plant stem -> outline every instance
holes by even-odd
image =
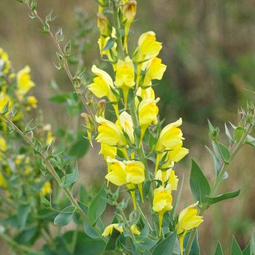
[[[7,235],[1,232],[0,233],[0,238],[1,238],[8,243],[17,249],[17,250],[25,252],[30,254],[37,255],[44,255],[45,253],[41,251],[36,250],[34,249],[21,244],[19,244],[16,242],[11,238]]]
[[[233,161],[235,157],[240,150],[244,144],[244,142],[247,137],[252,130],[253,126],[252,124],[249,124],[246,129],[245,133],[244,133],[239,141],[233,149],[230,158],[229,163],[223,162],[222,166],[217,177],[209,195],[211,197],[215,196],[216,193],[223,179],[223,177],[225,173]],[[189,237],[185,252],[185,255],[189,255],[195,237],[196,229],[193,229]],[[200,208],[199,215],[201,217],[206,210],[207,208],[207,205],[205,204]]]
[[[104,237],[101,236],[101,233],[99,229],[95,227],[92,226],[92,224],[90,224],[90,220],[88,217],[81,208],[69,189],[65,187],[63,187],[63,190],[65,194],[68,198],[71,203],[76,209],[77,211],[83,219],[84,220],[90,225],[94,228],[94,230],[98,233],[102,240],[106,241]],[[40,151],[38,151],[38,154],[41,158],[47,167],[47,168],[50,173],[54,178],[59,185],[61,185],[63,184],[60,178],[56,172],[52,164],[51,163],[44,154]],[[31,146],[35,151],[35,146],[32,140],[25,134],[9,119],[6,116],[0,115],[21,137],[23,137],[24,140],[31,145]]]

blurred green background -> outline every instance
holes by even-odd
[[[166,122],[174,121],[181,116],[184,121],[182,129],[186,138],[185,144],[190,150],[190,155],[177,166],[180,176],[184,173],[186,177],[185,181],[186,185],[182,205],[192,202],[188,181],[191,158],[195,158],[210,179],[213,180],[213,168],[211,159],[205,149],[204,144],[208,144],[207,118],[224,130],[224,122],[230,121],[236,122],[237,109],[245,106],[247,100],[254,100],[255,96],[246,90],[255,91],[255,1],[219,0],[184,1],[172,0],[138,0],[138,14],[130,44],[135,45],[140,34],[147,31],[152,30],[156,32],[158,41],[163,42],[163,49],[160,56],[168,67],[163,80],[160,85],[156,87],[156,93],[161,99],[159,104],[161,117],[166,119]],[[53,128],[68,121],[65,108],[48,101],[49,97],[54,93],[50,84],[53,78],[60,85],[62,90],[72,90],[71,85],[63,71],[58,72],[54,66],[56,62],[54,46],[48,37],[39,32],[41,28],[37,21],[30,20],[27,7],[12,0],[0,0],[0,47],[7,51],[15,69],[20,69],[27,64],[31,66],[33,79],[37,85],[35,93],[39,100],[39,105],[43,110],[46,121],[52,123]],[[202,254],[211,254],[215,248],[217,239],[221,241],[225,251],[229,249],[232,233],[236,236],[243,248],[247,243],[255,221],[255,206],[254,202],[255,192],[255,155],[253,149],[248,147],[241,152],[231,169],[230,177],[222,188],[227,191],[242,188],[240,197],[212,207],[210,213],[205,213],[205,220],[199,232]],[[76,25],[73,13],[75,8],[79,7],[86,11],[90,21],[88,25],[94,29],[87,41],[91,46],[84,60],[88,70],[100,58],[97,45],[98,33],[96,27],[96,19],[97,5],[95,1],[38,0],[38,9],[41,16],[46,16],[52,8],[57,16],[52,26],[55,31],[62,26],[67,41],[71,38]],[[92,162],[92,158],[99,152],[97,147],[88,153],[82,162],[84,170],[84,182],[89,185],[98,179],[99,174],[103,178],[102,166],[103,161]],[[0,243],[0,254],[8,254]]]

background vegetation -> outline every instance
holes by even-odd
[[[205,149],[204,144],[208,144],[207,135],[207,118],[224,130],[224,122],[229,120],[235,122],[237,108],[245,105],[247,100],[254,100],[246,90],[254,91],[255,73],[255,2],[251,0],[243,2],[234,0],[188,1],[166,0],[138,0],[138,12],[139,22],[135,22],[133,42],[134,46],[141,32],[152,30],[156,32],[158,40],[163,42],[163,50],[160,56],[168,67],[162,83],[156,89],[156,93],[161,99],[160,103],[161,115],[165,117],[168,122],[173,121],[180,116],[184,119],[183,129],[186,139],[186,145],[190,150],[190,154],[178,170],[180,176],[184,173],[189,175],[191,156],[197,160],[208,176],[213,172],[213,167],[208,154]],[[28,11],[25,6],[9,0],[0,0],[0,46],[8,53],[15,69],[20,69],[26,64],[31,66],[33,79],[37,84],[35,94],[39,101],[40,108],[44,110],[46,122],[52,123],[53,129],[61,124],[66,125],[69,120],[66,108],[47,100],[55,93],[51,85],[53,77],[63,92],[72,90],[68,79],[63,71],[59,72],[54,68],[55,56],[55,50],[50,40],[39,31],[40,27],[36,21],[31,21],[28,16]],[[240,243],[247,244],[255,218],[255,206],[253,202],[255,193],[254,179],[255,175],[255,157],[252,149],[246,148],[241,152],[232,169],[231,177],[225,184],[233,189],[242,188],[241,196],[235,200],[212,207],[211,213],[205,215],[205,222],[199,231],[202,254],[210,254],[215,248],[217,239],[221,240],[224,247],[230,247],[231,235],[235,235]],[[98,57],[96,19],[97,5],[96,1],[82,1],[44,0],[39,2],[38,9],[44,17],[52,8],[57,17],[53,24],[54,28],[63,27],[66,38],[71,38],[77,26],[74,17],[74,9],[81,8],[86,12],[90,21],[83,25],[93,29],[86,40],[91,46],[84,57],[85,63],[88,71]],[[103,181],[103,161],[93,160],[99,149],[95,147],[79,162],[83,177],[80,181],[89,185],[99,180]],[[183,198],[192,199],[187,185]],[[7,254],[1,244],[0,253]]]

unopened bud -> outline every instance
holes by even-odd
[[[106,100],[103,99],[98,102],[97,113],[98,118],[99,116],[104,117],[105,113],[105,108]]]
[[[123,14],[126,20],[131,21],[133,21],[134,17],[135,17],[137,8],[136,9],[137,5],[137,2],[135,1],[130,1],[126,2],[123,8]]]
[[[84,120],[86,127],[89,141],[92,147],[93,147],[92,138],[91,133],[92,135],[93,129],[94,129],[93,124],[90,117],[87,113],[81,113],[81,116]]]
[[[110,35],[109,34],[109,29],[108,25],[109,23],[107,17],[101,13],[97,15],[98,20],[97,24],[100,31],[100,34],[106,36]]]

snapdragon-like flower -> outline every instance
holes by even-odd
[[[52,189],[51,184],[50,182],[46,182],[41,189],[41,192],[42,196],[46,196],[52,193]]]
[[[5,105],[9,102],[9,109],[12,108],[13,104],[11,98],[6,94],[2,92],[0,92],[0,112],[2,112]]]
[[[106,237],[107,236],[111,235],[113,231],[113,229],[115,229],[119,232],[121,233],[123,232],[123,228],[121,225],[120,227],[118,223],[114,223],[116,224],[111,224],[107,226],[102,234],[102,236]]]
[[[122,132],[117,125],[110,121],[109,121],[102,117],[96,117],[96,121],[99,125],[98,130],[99,133],[96,139],[99,142],[110,146],[119,145],[117,146],[122,146],[126,145],[126,141],[124,136]]]
[[[198,211],[195,207],[198,205],[198,201],[197,203],[193,204],[186,208],[181,211],[178,218],[178,222],[176,227],[177,233],[179,237],[180,241],[181,255],[183,254],[183,244],[184,238],[188,231],[198,227],[203,221],[203,217],[198,215]]]
[[[125,111],[120,114],[118,124],[121,129],[128,135],[129,139],[133,144],[134,142],[134,127],[131,115]]]
[[[0,49],[0,77],[1,75],[1,74],[5,74],[5,75],[9,73],[11,68],[11,61],[10,63],[8,55],[1,47]]]
[[[31,70],[29,66],[25,66],[24,68],[17,73],[17,92],[16,92],[18,97],[22,102],[24,97],[28,92],[29,92],[31,88],[35,86],[35,84],[31,79],[30,74]]]
[[[159,110],[157,105],[156,105],[159,100],[159,98],[158,98],[155,100],[147,99],[142,101],[139,105],[138,110],[138,115],[140,127],[141,127],[140,144],[141,145],[146,129],[152,124],[157,124],[158,120],[157,121],[157,117]]]
[[[172,209],[172,203],[171,186],[169,185],[168,184],[165,188],[162,186],[154,190],[153,207],[153,212],[154,210],[157,214],[158,212],[159,220],[159,235],[161,235],[162,225],[164,213]]]
[[[132,61],[128,55],[125,59],[125,61],[121,60],[119,60],[117,64],[116,77],[115,83],[116,87],[121,88],[123,92],[124,102],[125,108],[126,110],[128,95],[129,89],[135,85],[135,77],[134,66]]]
[[[112,146],[105,144],[102,143],[101,145],[101,149],[99,153],[100,154],[104,156],[105,160],[107,160],[107,157],[113,158],[114,159],[116,157],[117,153],[117,148],[116,146]]]
[[[126,161],[122,162],[117,160],[112,159],[108,157],[107,161],[108,165],[109,172],[108,173],[105,177],[107,180],[117,186],[120,186],[127,185],[127,187],[130,191],[134,207],[135,208],[136,208],[135,187],[136,189],[135,185],[137,185],[143,202],[143,198],[142,183],[144,182],[145,178],[145,168],[143,163],[139,161]]]
[[[162,64],[162,60],[159,58],[156,57],[152,59],[148,62],[146,69],[146,72],[143,83],[143,86],[147,87],[151,85],[151,81],[156,79],[157,80],[161,80],[166,69],[166,65]]]
[[[156,41],[156,36],[154,32],[152,30],[141,35],[138,41],[138,45],[137,52],[136,61],[139,62],[146,60],[148,60],[157,56],[162,48],[162,43]]]
[[[162,183],[162,185],[167,182],[167,183],[171,185],[171,190],[177,190],[178,184],[178,180],[179,182],[177,175],[176,175],[174,170],[170,169],[169,170],[161,171],[163,170],[158,170],[155,176],[156,179],[161,181]]]
[[[110,100],[109,101],[113,103],[113,106],[116,112],[117,115],[118,113],[118,108],[116,103],[118,100],[116,96],[113,92],[115,90],[111,76],[106,72],[98,68],[94,65],[93,64],[92,71],[92,72],[98,76],[93,79],[93,84],[92,82],[89,86],[88,84],[88,89],[97,97],[99,98],[106,97]]]

